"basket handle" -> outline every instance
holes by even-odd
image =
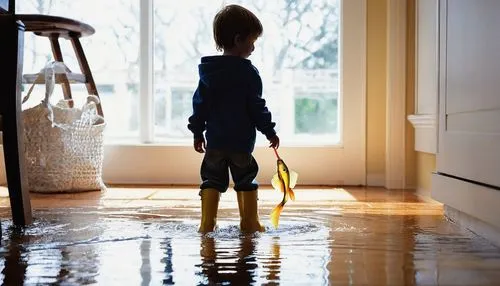
[[[63,74],[66,78],[68,73],[71,73],[70,69],[62,62],[53,61],[46,64],[44,68],[38,73],[36,78],[33,83],[30,87],[25,97],[23,98],[22,103],[25,103],[29,98],[34,88],[38,81],[44,78],[45,86],[46,86],[45,91],[45,98],[43,101],[46,106],[48,105],[51,96],[52,96],[55,85],[55,74]]]
[[[62,62],[52,61],[47,63],[44,68],[38,73],[37,77],[30,88],[26,96],[23,98],[22,103],[25,103],[29,98],[32,92],[37,81],[43,77],[46,85],[45,92],[45,97],[43,101],[42,99],[42,104],[47,108],[48,112],[48,118],[52,124],[52,128],[59,125],[54,121],[54,115],[52,107],[50,104],[50,97],[52,96],[55,85],[55,74],[64,74],[64,76],[71,72],[67,66]]]

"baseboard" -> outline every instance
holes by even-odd
[[[458,223],[493,242],[500,242],[500,207],[500,191],[490,188],[444,175],[436,173],[432,175],[432,186],[431,197],[436,200],[444,204],[448,214],[452,218]]]
[[[431,197],[431,190],[420,188],[416,188],[415,190],[415,194],[416,194],[418,198],[425,202],[429,203],[438,204],[442,204]]]
[[[486,239],[500,248],[500,229],[493,226],[485,222],[449,206],[444,207],[445,216],[460,226]]]
[[[367,184],[367,186],[372,187],[385,187],[385,174],[367,174],[366,180]]]

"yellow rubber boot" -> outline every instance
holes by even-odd
[[[257,194],[257,190],[253,191],[237,191],[237,197],[240,215],[240,230],[243,232],[254,232],[258,231],[263,232],[265,229],[259,221],[257,201],[258,199]]]
[[[202,213],[200,226],[198,231],[204,233],[213,231],[216,225],[217,213],[220,195],[219,191],[210,188],[201,190],[201,211]]]

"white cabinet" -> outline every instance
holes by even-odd
[[[497,15],[500,11],[500,1],[492,0],[454,0],[441,2],[440,38],[439,127],[437,166],[438,172],[494,186],[500,187],[500,39],[499,35],[500,19]]]
[[[500,39],[499,35],[500,19],[500,0],[439,0],[439,91],[437,173],[433,175],[432,190],[432,197],[446,205],[446,214],[466,227],[500,245],[500,169]]]

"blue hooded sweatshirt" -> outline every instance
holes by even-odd
[[[199,73],[200,79],[196,90],[193,96],[193,114],[189,118],[188,128],[193,132],[195,139],[203,138],[203,132],[206,131],[206,148],[235,152],[253,152],[256,138],[256,129],[263,133],[268,139],[275,135],[275,124],[271,119],[271,115],[262,96],[262,81],[256,68],[252,65],[250,60],[234,56],[209,56],[202,58],[199,67]]]

